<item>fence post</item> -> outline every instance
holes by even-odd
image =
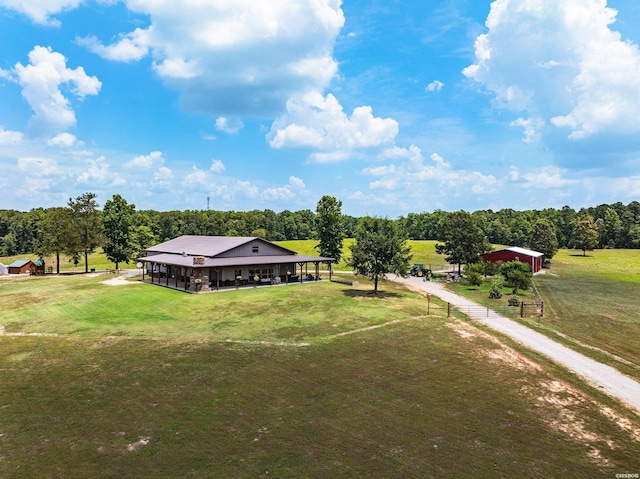
[[[524,313],[525,303],[523,302],[521,302],[520,308],[520,312],[521,318],[524,317]]]
[[[451,316],[451,303],[447,303],[447,317],[450,318]]]
[[[541,302],[540,305],[540,317],[542,317],[544,312],[544,302]]]

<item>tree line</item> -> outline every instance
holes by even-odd
[[[541,210],[533,210],[517,211],[512,209],[490,210],[480,210],[470,213],[473,220],[473,225],[477,225],[490,243],[531,248],[531,239],[536,233],[536,226],[542,219],[552,225],[559,248],[568,248],[583,249],[578,243],[582,243],[583,238],[576,237],[575,222],[584,221],[591,225],[597,234],[596,242],[590,248],[606,248],[635,249],[640,248],[640,202],[634,201],[625,206],[621,202],[576,210],[568,206],[557,209],[549,208]],[[398,219],[409,238],[416,240],[441,240],[441,225],[454,213],[437,210],[430,213],[411,213]]]
[[[277,213],[271,210],[233,211],[199,210],[173,211],[138,210],[117,193],[100,208],[95,193],[86,193],[68,201],[66,207],[38,208],[25,212],[13,210],[0,210],[0,257],[32,253],[42,255],[63,254],[78,262],[98,247],[102,247],[107,255],[116,264],[142,255],[148,246],[183,235],[257,236],[273,241],[330,238],[338,222],[342,237],[356,237],[358,224],[364,219],[342,214],[335,198],[325,196],[318,204],[317,210],[284,211]],[[560,248],[590,249],[597,248],[640,248],[640,203],[634,201],[626,205],[619,203],[575,210],[571,208],[517,211],[512,209],[481,210],[471,213],[436,210],[432,212],[414,213],[392,220],[407,239],[443,241],[438,250],[456,263],[467,264],[491,243],[527,247],[544,252],[548,259]],[[318,220],[328,211],[334,216],[329,226]]]

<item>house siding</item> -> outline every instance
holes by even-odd
[[[275,245],[258,240],[254,240],[245,244],[232,249],[219,255],[218,257],[230,258],[235,257],[268,256],[291,256],[292,254]],[[258,248],[258,252],[253,251],[254,246]]]

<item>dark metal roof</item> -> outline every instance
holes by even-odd
[[[294,255],[295,252],[260,238],[253,237],[205,236],[185,235],[157,245],[147,249],[147,253],[165,253],[180,254],[185,253],[192,256],[197,256],[214,257],[255,240],[267,243],[282,250],[283,255]]]
[[[209,268],[243,266],[283,264],[317,262],[328,262],[335,260],[327,257],[305,256],[295,254],[289,255],[254,256],[221,258],[211,258],[205,257],[204,264],[193,265],[193,256],[184,256],[176,254],[169,254],[165,253],[139,258],[139,261],[160,264],[165,264],[184,267]]]

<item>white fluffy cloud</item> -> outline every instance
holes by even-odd
[[[60,172],[56,161],[50,158],[34,157],[22,157],[18,159],[18,170],[23,173],[33,177],[42,177],[56,174]]]
[[[49,47],[36,46],[29,54],[30,63],[25,66],[20,63],[16,64],[12,72],[16,80],[22,87],[22,94],[34,112],[29,122],[29,131],[36,135],[62,132],[76,123],[75,113],[68,99],[61,91],[61,85],[67,87],[77,98],[82,99],[88,95],[97,95],[101,88],[101,82],[94,76],[88,76],[82,66],[71,70],[66,64],[67,60],[61,53],[55,52]]]
[[[20,144],[23,140],[23,134],[20,132],[4,130],[1,126],[0,129],[0,146],[13,145]]]
[[[130,168],[146,169],[150,169],[163,164],[164,160],[163,153],[159,151],[154,151],[147,155],[140,155],[135,157],[125,164],[125,167]]]
[[[74,135],[69,133],[61,133],[49,139],[47,142],[48,145],[63,148],[69,148],[74,146],[80,143]]]
[[[295,176],[291,176],[287,185],[282,187],[266,189],[264,192],[264,197],[268,200],[290,200],[298,196],[306,191],[306,186],[303,180]]]
[[[426,200],[431,201],[437,198],[441,198],[457,196],[463,193],[488,196],[496,193],[501,182],[492,175],[485,175],[479,172],[455,168],[437,153],[431,154],[430,161],[425,162],[422,153],[418,147],[412,145],[409,149],[394,148],[393,155],[399,163],[365,168],[359,173],[363,175],[375,177],[369,184],[369,189],[373,192],[385,191],[386,193],[380,197],[373,195],[375,202],[383,205],[396,203],[405,205],[413,210],[420,205],[424,204]],[[359,191],[360,201],[372,201],[372,196]],[[359,196],[352,196],[354,200]],[[434,206],[432,202],[430,209]]]
[[[518,120],[525,129],[525,139],[532,140],[536,124],[552,126],[572,140],[580,140],[600,133],[637,134],[640,130],[640,57],[638,46],[624,39],[613,28],[617,12],[607,6],[606,0],[496,0],[486,21],[488,32],[479,36],[475,43],[475,63],[462,71],[466,76],[482,84],[494,94],[496,106],[509,109],[519,113],[528,112],[531,120]]]
[[[365,106],[355,108],[350,116],[344,112],[342,106],[331,93],[325,97],[317,92],[311,92],[302,96],[290,99],[287,103],[287,114],[275,121],[268,136],[270,144],[273,148],[308,148],[320,150],[320,154],[311,156],[316,162],[341,160],[349,157],[349,153],[368,148],[392,145],[398,133],[398,123],[390,118],[383,119],[373,116],[371,107]]]
[[[334,42],[344,23],[340,0],[237,0],[230,2],[223,0],[170,2],[154,0],[127,0],[128,9],[149,16],[150,24],[147,28],[123,33],[113,44],[107,45],[94,36],[76,40],[95,53],[112,60],[131,61],[143,58],[147,53],[152,56],[154,69],[166,81],[181,92],[182,104],[188,108],[218,116],[271,115],[278,111],[291,95],[312,89],[324,90],[337,71],[337,64],[332,55]]]
[[[426,86],[425,90],[428,92],[440,92],[444,86],[444,83],[438,80],[434,80]]]
[[[219,160],[214,159],[211,164],[210,171],[214,173],[220,173],[225,172],[226,168],[223,162]]]
[[[81,4],[84,0],[0,0],[0,6],[12,9],[22,13],[32,19],[32,21],[39,24],[55,26],[60,23],[56,20],[50,17],[66,9],[72,9]]]
[[[148,36],[149,30],[139,28],[127,34],[121,35],[119,41],[111,45],[106,46],[100,42],[98,38],[94,36],[76,38],[76,43],[86,48],[92,52],[106,59],[125,62],[139,61],[149,53],[149,43]]]
[[[220,117],[216,119],[216,130],[224,132],[228,134],[235,134],[239,132],[244,126],[243,122],[238,119],[229,119],[225,117]]]
[[[127,181],[116,172],[112,171],[104,156],[101,156],[96,159],[92,159],[88,160],[88,167],[86,170],[79,174],[76,181],[80,184],[89,185],[93,188],[101,189],[102,188],[110,188],[124,185]]]

